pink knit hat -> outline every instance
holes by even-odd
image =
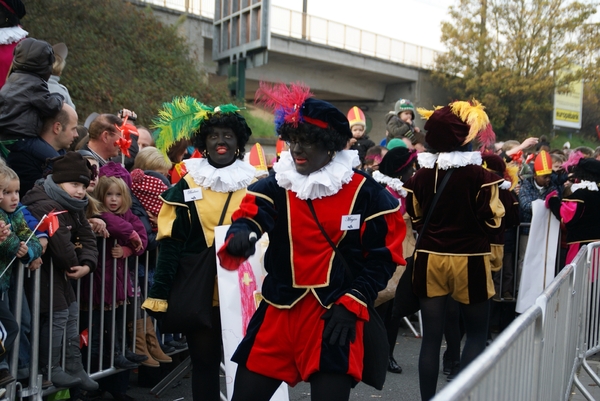
[[[158,178],[147,175],[140,169],[134,169],[131,173],[132,182],[131,189],[134,195],[138,198],[145,210],[157,215],[159,214],[163,201],[158,197],[169,188]]]

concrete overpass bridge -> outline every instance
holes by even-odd
[[[358,29],[350,26],[275,6],[270,7],[271,36],[267,59],[259,55],[248,55],[244,99],[251,101],[260,81],[279,82],[301,81],[309,85],[317,97],[330,101],[344,112],[354,105],[360,106],[372,123],[371,138],[377,140],[385,135],[384,115],[393,108],[395,101],[400,98],[409,98],[418,106],[430,107],[446,101],[445,92],[433,86],[429,75],[434,63],[436,51]],[[228,64],[215,62],[212,57],[213,35],[214,0],[129,0],[140,7],[150,7],[157,19],[166,24],[177,25],[181,36],[187,38],[191,48],[191,55],[211,83],[226,82]],[[308,22],[304,26],[303,17]]]

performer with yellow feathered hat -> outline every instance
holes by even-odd
[[[142,307],[154,316],[162,320],[164,330],[170,332],[183,332],[187,340],[193,367],[192,378],[193,400],[220,400],[219,370],[221,358],[221,329],[216,284],[216,258],[214,248],[214,228],[219,225],[231,224],[231,215],[239,206],[246,193],[246,188],[254,179],[256,169],[243,161],[245,146],[251,134],[251,130],[235,105],[224,105],[214,108],[203,104],[192,98],[177,98],[164,105],[155,124],[155,144],[165,155],[172,144],[184,138],[190,139],[204,157],[185,160],[187,174],[176,184],[160,196],[164,203],[158,217],[158,239],[161,243],[153,284]]]
[[[495,138],[488,117],[480,103],[474,100],[470,102],[458,101],[432,111],[418,109],[419,113],[427,119],[425,126],[427,142],[434,153],[419,153],[418,158],[421,169],[403,186],[407,191],[407,210],[420,234],[414,259],[413,291],[419,298],[423,321],[423,338],[419,361],[420,388],[422,400],[430,400],[435,394],[439,369],[439,355],[444,327],[444,316],[449,294],[457,301],[464,318],[467,338],[460,362],[463,369],[485,349],[489,314],[489,299],[495,294],[491,272],[489,235],[498,230],[505,211],[499,199],[499,184],[504,180],[483,168],[481,153],[472,149],[472,142],[477,137],[484,146],[493,143]]]

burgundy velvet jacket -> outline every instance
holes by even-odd
[[[432,213],[427,229],[420,242],[418,251],[448,255],[478,255],[490,253],[490,236],[499,233],[502,218],[505,212],[499,197],[498,183],[503,179],[477,165],[469,165],[455,168],[441,195]],[[421,168],[403,185],[407,192],[407,210],[413,221],[419,231],[428,213],[437,188],[447,171],[434,168]]]

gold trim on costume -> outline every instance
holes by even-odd
[[[385,210],[368,217],[368,218],[365,219],[365,222],[369,220],[373,219],[382,215],[390,214],[396,212],[400,210],[400,203],[396,208],[392,209]]]
[[[310,292],[310,289],[307,289],[304,294],[303,294],[299,297],[290,305],[282,305],[274,303],[263,297],[263,300],[270,305],[276,308],[281,309],[290,309],[292,308],[302,299]]]
[[[248,194],[255,196],[255,197],[263,199],[269,202],[274,205],[275,203],[271,198],[259,192],[247,191],[247,195]]]

